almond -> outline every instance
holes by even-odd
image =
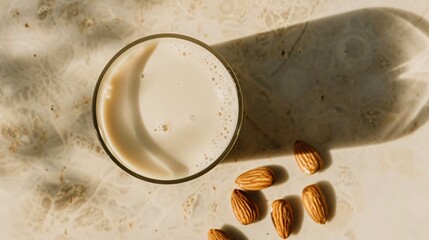
[[[239,187],[245,190],[251,191],[255,191],[264,189],[270,187],[274,182],[274,172],[271,168],[267,167],[260,167],[253,169],[243,173],[236,178],[235,182],[238,186]]]
[[[320,155],[312,146],[307,143],[303,141],[297,140],[294,144],[294,153],[297,164],[298,164],[302,171],[308,175],[312,175],[313,174],[323,167],[323,161]]]
[[[272,206],[271,217],[275,228],[278,234],[282,239],[286,239],[290,235],[293,222],[293,213],[291,205],[286,201],[282,199],[278,199],[280,200],[275,200],[272,204]]]
[[[236,217],[239,222],[245,225],[255,222],[258,218],[259,211],[257,206],[255,202],[250,198],[248,197],[244,191],[237,189],[235,189],[232,194],[231,197],[231,203],[233,211]]]
[[[309,216],[316,222],[320,224],[325,224],[327,220],[328,212],[328,210],[326,200],[321,190],[317,185],[313,184],[308,186],[303,189],[302,195],[302,199],[304,207]]]
[[[231,240],[233,239],[229,236],[223,231],[219,229],[210,229],[208,232],[208,240]]]

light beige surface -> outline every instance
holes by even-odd
[[[429,1],[203,1],[56,1],[52,0],[32,1],[15,1],[0,2],[0,201],[0,237],[7,239],[204,239],[209,228],[222,228],[238,239],[279,239],[269,218],[269,206],[274,199],[283,198],[291,201],[296,211],[296,224],[291,239],[427,239],[429,220],[429,172],[428,111],[429,43],[428,39]],[[159,186],[134,179],[115,166],[102,151],[94,132],[91,117],[92,92],[99,74],[111,56],[128,43],[142,36],[162,32],[175,32],[189,35],[213,45],[231,62],[241,80],[246,104],[246,118],[238,145],[229,159],[199,179],[180,185]],[[254,224],[242,227],[234,217],[229,203],[235,177],[245,170],[264,165],[274,165],[280,179],[279,184],[255,194],[261,207],[262,219]],[[326,225],[317,225],[303,212],[299,197],[304,186],[318,182],[326,192],[331,215]],[[306,140],[320,150],[329,161],[324,171],[308,177],[300,171],[291,153],[292,142],[296,139]]]

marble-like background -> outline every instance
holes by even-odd
[[[425,0],[363,1],[315,0],[254,1],[236,0],[214,1],[205,0],[81,1],[39,0],[30,1],[11,0],[0,3],[0,239],[204,239],[209,228],[222,228],[238,239],[279,239],[269,218],[269,206],[276,198],[287,198],[295,209],[296,221],[291,239],[428,239],[426,228],[429,224],[429,142],[428,109],[429,89],[429,2]],[[109,59],[126,44],[140,37],[161,32],[173,32],[190,35],[214,46],[231,63],[241,82],[246,103],[246,117],[238,143],[228,159],[201,178],[183,184],[163,186],[147,183],[129,176],[117,167],[102,150],[95,135],[91,117],[92,92],[99,74]],[[268,164],[275,169],[279,178],[276,185],[253,195],[261,207],[261,221],[247,226],[240,225],[234,217],[229,203],[235,177],[244,170]],[[324,226],[315,224],[303,211],[300,201],[301,190],[311,183],[319,183],[326,193],[331,212],[328,223]],[[299,171],[291,152],[292,141],[303,138],[319,149],[327,162],[324,170],[310,177]]]

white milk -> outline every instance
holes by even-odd
[[[220,61],[206,49],[192,42],[174,38],[158,38],[141,43],[129,49],[115,61],[105,75],[98,91],[97,103],[98,109],[96,114],[101,135],[110,151],[123,165],[139,174],[152,179],[169,180],[182,178],[198,173],[217,160],[235,138],[236,129],[239,122],[239,97],[236,84],[228,71]]]

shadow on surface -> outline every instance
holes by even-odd
[[[232,239],[243,240],[248,240],[248,239],[244,234],[244,233],[240,231],[240,230],[233,226],[228,224],[227,224],[223,226],[222,227],[221,229],[227,233]]]
[[[249,191],[245,193],[255,202],[258,207],[259,213],[258,222],[263,220],[267,216],[268,210],[267,199],[262,191]]]
[[[286,182],[288,179],[289,178],[288,175],[287,171],[283,166],[279,165],[270,165],[266,167],[268,167],[274,171],[275,181],[273,185],[280,185]]]
[[[301,139],[318,148],[322,155],[327,155],[330,149],[384,142],[404,136],[416,130],[426,122],[429,116],[428,105],[429,94],[427,80],[429,74],[428,23],[414,14],[393,9],[376,8],[359,10],[308,22],[223,43],[213,46],[232,66],[240,82],[243,93],[245,113],[242,129],[236,145],[225,162],[288,154],[292,153],[293,142],[297,139]]]
[[[328,208],[328,216],[327,218],[328,222],[333,220],[332,219],[335,217],[336,211],[336,194],[334,189],[331,183],[327,181],[321,181],[317,183],[317,184],[321,190],[325,197]]]
[[[303,220],[303,205],[302,207],[301,197],[297,195],[291,195],[286,197],[285,196],[284,200],[291,204],[293,213],[293,220],[291,232],[293,235],[297,235],[301,229]]]
[[[61,154],[67,146],[73,146],[88,149],[100,154],[101,148],[96,137],[93,125],[90,105],[93,89],[98,76],[91,76],[91,72],[84,67],[93,68],[95,66],[101,70],[103,66],[124,43],[119,40],[126,39],[133,31],[130,23],[97,18],[96,6],[89,7],[83,3],[61,3],[56,7],[42,15],[34,16],[40,6],[35,9],[30,8],[15,10],[4,17],[4,21],[0,23],[4,33],[10,32],[11,37],[19,33],[20,38],[12,43],[4,42],[4,48],[0,50],[0,105],[5,118],[0,119],[1,131],[11,132],[4,137],[0,141],[4,139],[3,146],[12,152],[24,157],[35,157],[45,164],[48,160],[57,161],[49,156]],[[99,52],[100,46],[110,46],[113,55],[105,55],[105,62],[101,61],[98,65],[88,61],[88,54]],[[48,35],[42,37],[41,33],[47,30],[62,29],[55,41]],[[28,33],[18,28],[29,29]]]

